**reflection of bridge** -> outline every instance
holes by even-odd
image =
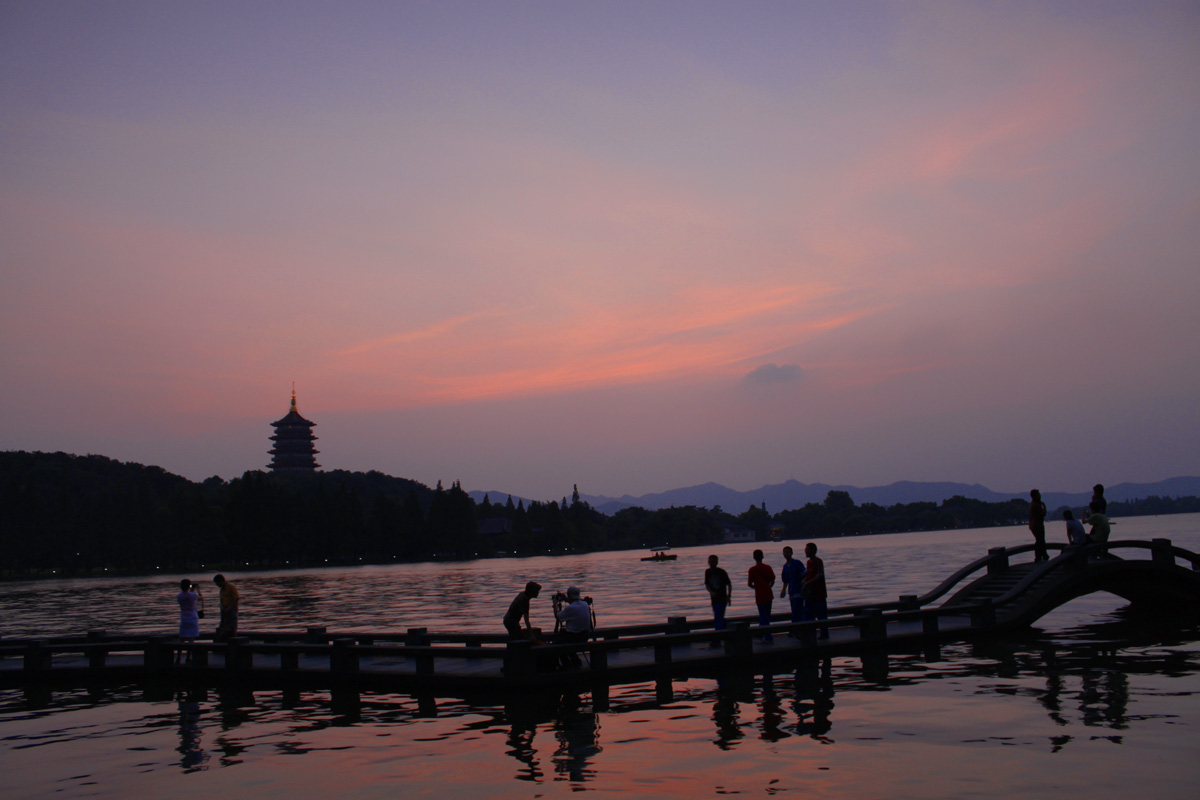
[[[304,633],[249,633],[228,642],[180,642],[169,637],[121,637],[94,631],[87,636],[37,640],[0,640],[0,682],[18,683],[155,677],[270,684],[404,688],[447,691],[563,686],[606,687],[611,684],[720,673],[735,667],[769,669],[801,659],[858,656],[943,640],[968,638],[1030,625],[1047,613],[1081,595],[1104,590],[1150,610],[1200,612],[1200,556],[1164,541],[1120,541],[1077,548],[1058,546],[1059,555],[1043,563],[1016,560],[1033,551],[1033,545],[993,549],[924,596],[901,596],[899,600],[830,609],[829,621],[792,624],[777,614],[769,628],[753,626],[750,618],[730,619],[731,628],[715,632],[710,622],[673,618],[658,624],[602,629],[586,645],[543,645],[527,641],[507,642],[502,634],[432,633],[422,628],[380,633],[333,633],[312,627]],[[584,668],[564,672],[554,668],[560,654],[581,649],[587,657]],[[173,651],[190,651],[193,664],[173,665]],[[820,630],[828,630],[828,639],[817,639]],[[773,633],[773,642],[762,641],[764,633]]]

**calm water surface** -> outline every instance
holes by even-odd
[[[1099,594],[1079,599],[1042,619],[1037,630],[1007,639],[890,656],[886,674],[865,674],[858,659],[835,659],[778,675],[730,674],[724,681],[692,680],[614,688],[608,710],[597,713],[586,694],[457,699],[378,694],[343,697],[320,692],[173,690],[139,686],[53,692],[0,690],[0,795],[6,797],[231,796],[250,797],[561,797],[579,791],[640,797],[748,796],[1036,798],[1075,793],[1091,798],[1193,797],[1200,774],[1200,629],[1134,617],[1118,598]],[[242,628],[262,630],[324,625],[332,630],[429,629],[496,630],[508,602],[526,580],[537,579],[548,591],[576,584],[593,597],[601,626],[709,615],[701,578],[708,552],[717,552],[736,583],[733,613],[752,613],[751,591],[743,587],[753,545],[678,550],[677,562],[642,564],[635,553],[229,575],[242,589]],[[989,548],[1029,542],[1023,527],[818,541],[829,575],[832,604],[867,602],[926,591]],[[173,630],[178,574],[151,578],[0,584],[0,633],[10,637],[87,631],[163,632]],[[1163,537],[1200,550],[1200,514],[1118,520],[1113,539]],[[548,592],[534,605],[534,624],[552,625]],[[763,547],[777,569],[779,544]]]

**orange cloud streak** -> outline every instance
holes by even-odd
[[[336,353],[344,368],[390,387],[373,391],[377,403],[390,394],[390,404],[417,405],[558,392],[585,387],[667,379],[707,372],[731,371],[744,363],[860,318],[870,310],[832,311],[819,307],[834,291],[822,286],[709,287],[688,290],[662,306],[644,304],[633,309],[582,307],[564,321],[540,320],[532,310],[522,314],[468,314],[401,334],[346,348]]]

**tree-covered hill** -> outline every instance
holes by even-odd
[[[734,515],[717,507],[626,508],[607,516],[593,509],[576,491],[569,500],[543,502],[473,500],[456,481],[448,490],[382,474],[340,471],[288,474],[251,471],[227,482],[214,477],[198,484],[160,469],[95,456],[0,451],[0,576],[13,577],[331,565],[538,554],[720,543],[733,531],[748,531],[754,540],[794,539],[1023,524],[1028,510],[1024,500],[989,502],[957,496],[945,500],[891,505],[856,504],[848,491],[829,490],[824,500],[773,514],[756,505]],[[1110,516],[1200,511],[1200,499],[1155,497],[1109,505]]]
[[[422,484],[377,473],[331,472],[289,476],[250,471],[228,483],[215,477],[198,484],[158,468],[121,462],[98,455],[80,456],[58,453],[0,452],[0,571],[4,574],[84,574],[193,568],[212,564],[277,565],[395,559],[419,554],[405,539],[416,539],[436,493]]]

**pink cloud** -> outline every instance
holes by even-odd
[[[623,307],[577,307],[570,319],[539,320],[534,312],[517,315],[472,315],[422,329],[420,343],[412,332],[380,340],[372,349],[356,348],[343,352],[355,373],[388,383],[394,387],[393,402],[403,405],[567,391],[583,387],[668,379],[723,371],[736,372],[740,363],[861,317],[862,311],[832,311],[829,287],[716,286],[690,288],[669,301]]]

